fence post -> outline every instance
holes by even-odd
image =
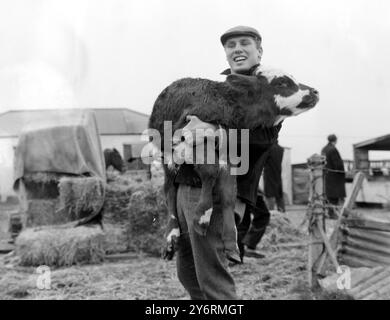
[[[310,183],[309,214],[309,223],[308,230],[309,234],[308,271],[308,278],[309,286],[313,288],[317,285],[317,268],[321,257],[325,250],[323,238],[323,234],[325,233],[325,200],[324,193],[323,170],[326,162],[325,157],[314,153],[308,160],[308,166],[310,170]]]

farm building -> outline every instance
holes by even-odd
[[[377,160],[370,159],[370,152],[375,151],[390,151],[390,135],[385,135],[357,143],[353,145],[353,150],[354,160],[343,160],[346,176],[346,190],[348,195],[352,187],[352,179],[357,171],[362,171],[366,178],[356,199],[356,202],[362,204],[372,204],[388,206],[390,202],[390,158]],[[309,192],[310,182],[309,171],[306,163],[302,163],[292,165],[293,197],[294,204],[306,204],[309,200]]]
[[[102,149],[109,148],[116,148],[126,160],[130,158],[138,158],[144,143],[141,138],[142,133],[147,127],[149,116],[129,109],[121,108],[89,109],[94,111],[101,142]],[[10,111],[0,114],[0,201],[4,201],[9,197],[15,195],[12,188],[13,174],[13,169],[14,149],[16,145],[20,134],[25,127],[37,121],[41,121],[46,118],[50,118],[51,115],[67,111],[65,110],[52,109],[48,110],[18,110]]]
[[[360,142],[353,145],[354,155],[354,169],[364,172],[367,179],[363,185],[361,190],[356,200],[357,202],[387,205],[390,203],[390,159],[372,160],[370,158],[370,151],[390,151],[390,135],[382,136]]]

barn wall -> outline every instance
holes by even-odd
[[[14,148],[17,143],[17,138],[0,138],[0,201],[4,202],[10,196],[15,196],[15,194],[12,187],[13,183],[13,168]]]

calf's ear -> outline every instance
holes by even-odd
[[[243,89],[247,90],[250,89],[255,88],[255,86],[257,79],[255,76],[249,76],[237,74],[231,74],[227,76],[226,81],[233,87],[239,89]]]

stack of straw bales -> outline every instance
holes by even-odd
[[[88,215],[99,212],[103,206],[105,194],[105,190],[104,181],[97,177],[80,177],[74,178],[68,177],[60,178],[59,185],[59,201],[60,207],[64,210],[71,221],[78,220],[84,218]]]
[[[39,172],[33,173],[26,173],[20,183],[19,196],[21,201],[20,206],[22,213],[22,222],[24,227],[28,227],[44,225],[60,224],[67,220],[67,219],[59,214],[57,214],[59,209],[58,194],[59,196],[58,187],[58,183],[61,175],[53,173]]]
[[[167,219],[168,215],[162,188],[154,186],[150,183],[145,183],[143,188],[134,192],[131,196],[129,210],[129,248],[136,251],[141,251],[160,256],[161,250],[165,243],[164,233],[166,228]]]
[[[20,256],[22,265],[37,265],[62,266],[83,263],[94,263],[102,260],[105,254],[133,251],[159,255],[164,244],[164,235],[167,216],[167,212],[161,185],[153,183],[149,180],[137,175],[124,174],[110,177],[108,185],[98,178],[80,177],[63,177],[58,180],[58,197],[50,199],[29,199],[29,206],[27,212],[27,227],[16,240],[16,252]],[[92,212],[102,212],[102,220],[103,230],[98,227],[74,227],[75,221],[83,218]]]
[[[85,217],[86,214],[91,214],[98,211],[102,208],[104,200],[104,183],[101,179],[93,177],[72,177],[49,173],[37,172],[39,173],[30,173],[23,178],[26,192],[26,202],[23,214],[23,225],[26,227],[31,227],[47,225],[57,225],[77,220]]]
[[[28,174],[23,179],[27,205],[24,214],[24,229],[16,240],[16,254],[20,257],[21,265],[32,265],[67,266],[73,264],[100,262],[104,257],[104,234],[100,227],[95,226],[73,228],[76,220],[100,211],[104,201],[104,182],[98,178],[67,176],[41,172]],[[40,190],[32,190],[36,187]]]
[[[131,195],[135,185],[130,185],[130,181],[117,176],[118,177],[111,177],[106,187],[105,198],[102,221],[105,235],[105,245],[106,253],[119,253],[128,251],[128,209]]]
[[[30,227],[48,225],[55,225],[65,223],[71,220],[60,209],[59,203],[58,199],[33,199],[27,201],[27,209],[25,213],[25,219],[24,226],[28,228]]]
[[[64,176],[63,174],[54,173],[50,172],[33,172],[29,173],[25,173],[23,177],[23,182],[25,186],[27,194],[27,198],[32,199],[52,199],[57,198],[59,194],[58,187],[58,183],[60,178]]]
[[[133,175],[123,175],[110,179],[106,189],[106,197],[103,212],[103,225],[106,236],[105,245],[107,253],[116,253],[130,251],[141,251],[158,255],[161,250],[165,225],[167,212],[161,186],[155,185],[149,180],[140,178]]]
[[[26,266],[35,266],[44,265],[56,267],[69,266],[75,264],[81,264],[98,263],[104,260],[104,236],[100,226],[81,226],[76,228],[55,226],[49,227],[26,228],[16,239],[16,253],[20,258],[20,264]]]

